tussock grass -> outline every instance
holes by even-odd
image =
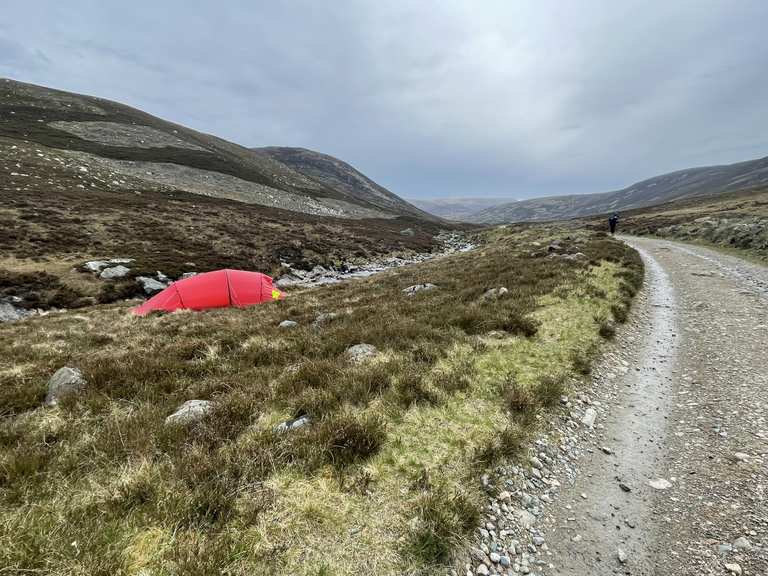
[[[298,574],[354,574],[364,553],[371,573],[440,572],[477,521],[480,501],[477,478],[486,466],[524,451],[531,430],[568,387],[568,380],[586,370],[601,341],[604,322],[621,320],[611,309],[626,308],[642,279],[642,264],[629,249],[601,235],[582,233],[568,237],[555,229],[526,227],[492,232],[482,249],[358,281],[290,294],[287,301],[246,309],[131,317],[124,305],[104,305],[0,327],[0,508],[0,567],[61,573],[269,574],[285,570]],[[47,378],[62,364],[79,367],[89,383],[86,391],[52,409],[41,408]],[[162,422],[180,403],[193,398],[213,400],[215,410],[198,425],[168,427]],[[532,244],[558,238],[564,251],[587,254],[583,262],[548,256]],[[364,342],[377,346],[378,356],[356,365],[345,357],[346,348]],[[287,433],[272,430],[281,420],[307,414],[312,424]],[[429,281],[440,288],[406,297],[402,288]],[[510,293],[497,300],[482,300],[485,290],[505,285]],[[301,325],[293,330],[278,330],[278,321],[290,317]],[[338,317],[315,327],[316,316],[331,311]]]

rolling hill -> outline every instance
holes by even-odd
[[[283,261],[305,269],[371,259],[385,254],[427,252],[440,245],[435,236],[446,223],[415,208],[338,159],[302,150],[303,162],[283,149],[252,150],[157,118],[122,104],[9,80],[0,80],[0,300],[9,289],[19,293],[56,292],[40,300],[40,307],[71,307],[130,296],[138,289],[133,277],[163,275],[176,279],[183,274],[227,267],[279,273]],[[131,276],[108,284],[78,271],[86,260],[131,259]]]
[[[119,103],[4,79],[0,84],[0,137],[28,142],[68,152],[66,156],[81,167],[105,169],[115,175],[107,184],[116,189],[126,188],[121,180],[130,179],[130,187],[139,183],[154,188],[183,190],[187,192],[316,215],[346,218],[388,218],[406,215],[433,219],[337,159],[307,151],[314,162],[279,161],[281,156],[291,161],[295,155],[280,153],[278,149],[251,149],[165,121]]]
[[[468,217],[467,221],[479,223],[494,224],[509,222],[558,220],[652,206],[675,200],[744,190],[757,186],[768,184],[768,157],[727,165],[694,168],[673,172],[641,181],[621,190],[604,193],[537,198],[494,206],[478,212]]]

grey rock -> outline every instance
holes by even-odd
[[[490,573],[488,568],[484,563],[480,563],[477,567],[475,571],[476,574],[480,576],[488,576]]]
[[[187,273],[183,273],[180,279],[185,279],[193,277],[197,275],[199,273],[195,272],[185,272]]]
[[[665,490],[672,487],[672,483],[667,480],[663,478],[657,478],[659,479],[649,480],[648,485],[653,488],[657,490]]]
[[[752,543],[745,537],[743,536],[736,539],[733,543],[733,548],[739,550],[739,549],[748,551],[752,549]]]
[[[489,559],[494,563],[500,563],[501,556],[496,552],[491,552],[489,555]]]
[[[185,425],[195,423],[200,421],[211,412],[214,406],[212,402],[204,400],[199,400],[195,399],[186,401],[172,414],[165,419],[165,425]]]
[[[619,548],[618,550],[617,548],[617,557],[618,561],[622,564],[626,563],[628,559],[628,557],[626,553],[623,549]]]
[[[282,329],[289,329],[294,328],[298,326],[298,324],[296,321],[288,320],[284,320],[278,324],[278,327]]]
[[[339,314],[335,313],[320,313],[316,318],[313,324],[316,327],[326,324],[332,321],[337,318],[338,318]]]
[[[92,272],[97,273],[110,265],[109,261],[96,260],[92,261],[88,261],[84,263],[84,268]]]
[[[425,284],[420,284],[409,286],[401,291],[408,296],[412,296],[421,291],[427,291],[432,290],[437,288],[437,286],[433,284],[429,283],[423,283]]]
[[[400,231],[399,234],[405,236],[409,236],[411,237],[415,235],[415,231],[411,228],[407,228]]]
[[[539,536],[534,536],[532,539],[534,545],[537,546],[541,546],[545,543],[545,539],[543,537]]]
[[[729,572],[736,575],[737,576],[741,576],[742,572],[742,570],[741,566],[737,563],[728,563],[726,564],[725,565],[725,569]]]
[[[55,406],[61,398],[79,392],[85,387],[86,383],[79,369],[67,367],[62,367],[53,374],[48,383],[45,405],[50,406]]]
[[[18,307],[9,302],[3,301],[0,304],[0,322],[10,322],[19,320],[32,314],[32,312],[26,310]]]
[[[160,271],[156,271],[156,279],[161,282],[166,284],[170,283],[171,279],[166,275]]]
[[[297,418],[285,421],[275,426],[274,431],[280,433],[298,429],[305,426],[309,425],[311,423],[311,419],[306,415]]]
[[[535,525],[536,521],[536,517],[531,513],[526,510],[520,509],[516,509],[513,513],[516,519],[521,526],[526,529],[531,527]]]
[[[509,557],[505,555],[501,555],[500,560],[500,564],[505,567],[509,567],[511,565],[511,561]]]
[[[349,360],[354,363],[361,363],[375,356],[378,352],[375,346],[365,343],[361,343],[351,347],[346,351],[346,355]]]
[[[733,546],[729,543],[726,543],[718,545],[718,553],[722,555],[726,555],[731,553],[733,550]]]
[[[505,287],[494,288],[490,289],[483,293],[481,300],[485,301],[488,300],[495,300],[503,297],[508,293],[508,289]]]
[[[596,420],[597,414],[596,410],[593,408],[588,408],[585,412],[581,420],[582,424],[590,428],[594,426]]]
[[[99,276],[103,279],[113,279],[125,277],[126,275],[130,273],[130,269],[122,265],[116,265],[118,266],[109,267],[102,270]]]
[[[165,289],[167,285],[151,277],[140,276],[136,278],[137,283],[141,285],[143,290],[146,295],[152,295]]]

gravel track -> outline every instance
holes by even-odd
[[[538,519],[539,531],[548,543],[538,570],[546,574],[569,575],[632,574],[639,575],[768,574],[768,508],[766,502],[768,439],[768,269],[704,248],[651,239],[624,238],[643,255],[647,271],[646,286],[631,321],[597,370],[591,388],[597,406],[604,406],[594,433],[582,433],[576,472]],[[622,356],[630,368],[615,379],[610,363]]]

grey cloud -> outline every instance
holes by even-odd
[[[304,146],[340,156],[403,196],[517,196],[600,191],[620,187],[638,179],[685,166],[735,161],[768,154],[764,132],[768,111],[768,49],[763,32],[768,6],[763,0],[650,2],[586,0],[576,3],[443,2],[355,2],[219,3],[161,2],[101,3],[74,0],[70,2],[10,2],[0,34],[0,70],[19,79],[119,100],[166,118],[252,146],[276,144]]]

